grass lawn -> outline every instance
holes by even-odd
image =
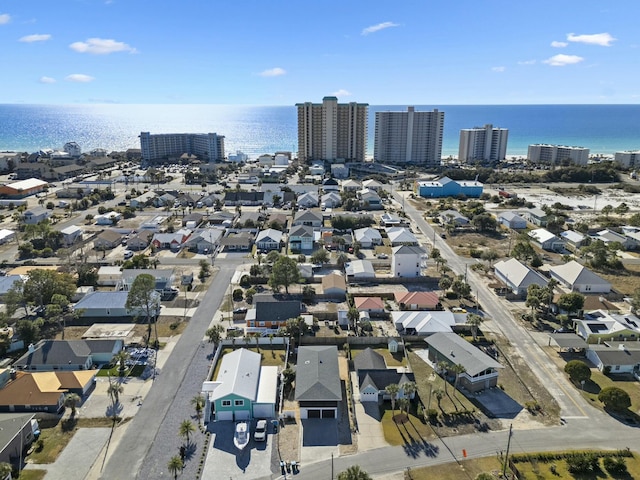
[[[598,399],[599,392],[604,388],[614,386],[622,389],[629,394],[632,404],[629,410],[637,415],[640,414],[640,390],[636,381],[629,375],[609,377],[605,375],[597,369],[591,369],[591,379],[586,382],[582,391],[583,396],[589,400],[591,404],[604,411],[603,405]]]
[[[485,472],[489,473],[501,471],[501,464],[496,457],[488,457],[484,458],[461,461],[462,467],[454,462],[431,467],[413,468],[410,470],[411,480],[430,480],[434,479],[443,480],[458,480],[462,478],[469,479],[473,479],[479,474]]]
[[[429,425],[425,424],[414,415],[415,411],[406,415],[400,413],[396,405],[395,415],[396,421],[392,417],[392,412],[389,403],[385,402],[385,409],[381,421],[385,438],[391,445],[404,445],[431,439],[436,438],[435,434]],[[406,420],[401,423],[402,419]]]
[[[254,347],[248,348],[248,350],[261,354],[262,359],[261,366],[275,366],[284,368],[285,364],[285,358],[286,350],[281,348],[266,346],[261,346],[259,351]],[[220,357],[215,367],[212,380],[216,379],[222,362],[221,361],[224,355],[230,353],[235,349],[231,348],[224,348],[221,353]]]
[[[382,355],[384,358],[387,366],[390,367],[406,366],[406,359],[404,355],[400,352],[394,354],[388,351],[388,348],[385,347],[381,348],[374,348],[374,351]],[[352,360],[365,350],[364,349],[356,348],[351,348],[351,354]]]
[[[519,462],[515,464],[519,472],[526,478],[533,478],[541,480],[549,479],[570,478],[577,478],[581,480],[598,480],[618,478],[627,478],[629,479],[640,478],[640,459],[637,457],[624,459],[628,469],[629,476],[617,477],[609,475],[603,466],[602,459],[600,459],[600,471],[585,475],[574,475],[568,472],[566,460],[558,460],[546,463],[542,462]],[[551,468],[554,464],[556,469],[556,474],[552,473]]]
[[[98,370],[97,377],[107,377],[109,376],[114,377],[119,377],[119,366],[115,366],[109,369],[105,367]],[[145,367],[140,365],[136,365],[131,369],[127,369],[125,376],[132,377],[137,377],[141,375],[144,371]]]
[[[165,320],[161,318],[158,322],[157,327],[157,331],[158,337],[168,337],[181,334],[187,326],[189,322],[181,320],[182,318],[171,317],[171,320]],[[155,328],[154,330],[153,335],[155,339]]]
[[[47,472],[46,470],[34,470],[28,469],[30,470],[23,470],[18,477],[11,477],[15,480],[43,480]]]

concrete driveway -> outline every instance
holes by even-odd
[[[355,413],[358,427],[357,438],[358,451],[361,452],[378,448],[389,446],[385,439],[380,416],[380,411],[377,403],[373,402],[365,402],[364,404],[359,401],[359,388],[357,376],[355,372],[351,372],[351,376],[355,409]]]
[[[256,442],[252,439],[247,447],[243,451],[238,451],[233,442],[235,423],[227,420],[210,424],[211,438],[202,476],[202,480],[228,479],[232,480],[239,479],[247,480],[263,477],[271,473],[272,455],[273,442],[274,438],[270,430],[266,442]],[[255,427],[255,421],[251,425],[252,434]]]
[[[495,387],[482,391],[475,395],[465,392],[466,396],[479,402],[490,415],[497,418],[513,419],[522,411],[523,407],[501,389]]]
[[[315,462],[321,459],[331,458],[332,453],[335,457],[340,456],[338,434],[338,427],[336,419],[306,419],[301,421],[301,438],[302,446],[300,454],[302,465]]]

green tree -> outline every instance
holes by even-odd
[[[390,384],[386,387],[385,391],[390,397],[390,399],[392,407],[392,415],[396,414],[395,413],[395,405],[400,389],[398,385],[394,383],[395,384]]]
[[[494,250],[492,249],[488,249],[490,250],[484,250],[481,255],[481,259],[489,263],[489,266],[492,266],[493,262],[499,258],[499,254]]]
[[[111,397],[113,405],[116,406],[119,402],[119,396],[123,391],[123,387],[118,381],[114,380],[109,382],[109,386],[107,390],[108,395]]]
[[[536,284],[530,284],[527,289],[527,296],[525,304],[526,306],[531,308],[532,312],[532,317],[537,309],[539,309],[543,302],[542,298],[545,293],[542,287]]]
[[[529,242],[522,241],[518,241],[514,246],[510,254],[514,258],[521,260],[528,261],[534,257],[536,253],[532,246],[531,246]]]
[[[349,259],[347,255],[343,252],[342,252],[337,255],[336,260],[337,265],[341,268],[344,268],[345,264],[349,262]]]
[[[120,377],[124,377],[126,370],[126,362],[130,357],[129,353],[125,350],[121,350],[115,354],[113,358],[115,362],[119,367],[118,369]]]
[[[234,302],[241,302],[243,299],[243,290],[240,288],[233,290],[232,297]]]
[[[604,404],[606,408],[617,412],[621,412],[627,409],[631,406],[631,400],[629,394],[624,390],[618,387],[612,387],[603,388],[598,395],[598,400]]]
[[[362,470],[359,465],[352,465],[346,470],[338,474],[337,480],[371,480],[370,475],[366,471]]]
[[[465,280],[463,275],[460,275],[452,282],[451,289],[458,297],[465,298],[469,296],[471,292],[471,288],[469,284]]]
[[[441,402],[444,397],[445,393],[442,389],[437,388],[433,390],[433,394],[435,397],[437,401],[438,408],[444,413],[443,408],[442,410]]]
[[[571,292],[560,295],[557,304],[560,309],[567,311],[569,316],[571,316],[571,313],[576,312],[582,309],[584,305],[584,301],[585,297],[581,294],[577,292]]]
[[[283,329],[284,333],[287,334],[294,343],[298,339],[302,336],[308,333],[309,327],[304,320],[300,317],[295,317],[297,318],[288,319]]]
[[[402,388],[404,396],[408,399],[411,399],[414,394],[415,394],[417,390],[417,386],[415,382],[411,381],[409,381],[402,384]]]
[[[185,438],[187,444],[191,443],[190,442],[190,435],[195,432],[195,427],[193,423],[189,420],[185,420],[180,424],[179,431],[179,435]]]
[[[71,418],[75,418],[77,405],[81,402],[80,396],[75,393],[67,393],[64,398],[64,406],[67,408],[71,408]]]
[[[614,209],[612,205],[611,205],[608,204],[603,207],[602,206],[601,212],[608,218],[611,213],[612,213]]]
[[[572,381],[576,383],[581,383],[586,381],[591,378],[591,371],[587,364],[580,360],[571,360],[565,365],[564,370],[569,376]]]
[[[296,261],[286,256],[280,256],[273,265],[271,274],[269,278],[269,285],[276,291],[283,287],[284,287],[287,295],[289,286],[299,281],[300,275]]]
[[[351,306],[347,312],[347,317],[349,324],[349,328],[355,331],[357,327],[358,322],[360,318],[360,314],[357,308]]]
[[[208,338],[210,343],[218,344],[220,342],[224,328],[221,324],[216,324],[208,329],[207,328],[206,334]]]
[[[28,272],[23,291],[25,300],[39,307],[43,307],[51,303],[53,295],[58,294],[64,296],[68,300],[75,294],[76,288],[76,283],[72,276],[66,273],[61,273],[51,270],[35,269]]]
[[[23,341],[26,347],[27,346],[38,341],[40,337],[40,328],[42,325],[42,320],[40,319],[35,321],[29,320],[21,320],[17,322],[16,329],[19,336]]]
[[[4,462],[0,462],[0,478],[5,479],[12,473],[13,469],[12,465],[10,463]]]
[[[17,280],[19,281],[14,282],[5,295],[4,299],[6,312],[9,317],[12,317],[18,309],[19,307],[23,307],[25,311],[25,315],[28,315],[27,303],[24,296],[24,282],[21,280]]]
[[[159,311],[160,305],[160,301],[159,296],[155,289],[155,280],[153,276],[149,274],[140,274],[134,280],[129,290],[125,307],[130,310],[143,310],[147,326],[147,338],[146,342],[149,346],[151,335],[151,319],[155,317]],[[156,333],[156,341],[157,339],[157,331]]]
[[[450,276],[442,276],[438,284],[439,288],[444,292],[451,288],[453,281]]]
[[[451,365],[450,369],[455,375],[455,380],[454,385],[455,389],[454,394],[455,396],[457,391],[460,377],[460,375],[466,372],[466,368],[461,364],[456,364],[452,366]]]
[[[480,324],[483,322],[483,318],[480,315],[472,313],[467,314],[467,320],[466,324],[470,326],[473,339],[475,342],[477,339],[477,335]]]
[[[174,480],[177,480],[178,474],[184,468],[184,464],[180,456],[176,455],[171,458],[167,465],[168,470],[170,474],[174,476]]]
[[[323,264],[328,262],[329,260],[329,255],[325,248],[321,248],[313,252],[310,259],[313,264]]]
[[[195,409],[198,420],[200,420],[202,416],[202,412],[205,406],[205,398],[201,395],[195,395],[191,400],[191,404],[194,408]]]
[[[497,220],[493,216],[488,213],[483,213],[476,215],[472,218],[471,223],[479,232],[488,232],[495,231],[497,226]]]
[[[267,263],[272,264],[274,264],[281,256],[279,252],[275,250],[271,251],[267,254],[265,259]]]

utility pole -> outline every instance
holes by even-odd
[[[334,478],[334,470],[333,455],[333,451],[331,454],[331,480],[335,479]]]
[[[504,477],[506,475],[506,471],[508,463],[508,459],[509,453],[512,434],[512,424],[510,424],[509,432],[508,436],[508,440],[505,459],[504,459],[502,476]]]

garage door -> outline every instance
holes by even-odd
[[[246,420],[250,419],[250,412],[248,411],[243,410],[235,412],[234,419],[237,420]]]
[[[336,417],[336,413],[335,410],[331,409],[332,410],[322,410],[322,418],[334,418]]]
[[[268,419],[274,417],[274,404],[253,404],[253,418],[261,418]]]
[[[317,409],[311,409],[307,410],[307,418],[321,418],[321,410]]]
[[[233,412],[231,411],[223,411],[219,412],[216,412],[215,417],[216,421],[232,421],[233,419]]]

